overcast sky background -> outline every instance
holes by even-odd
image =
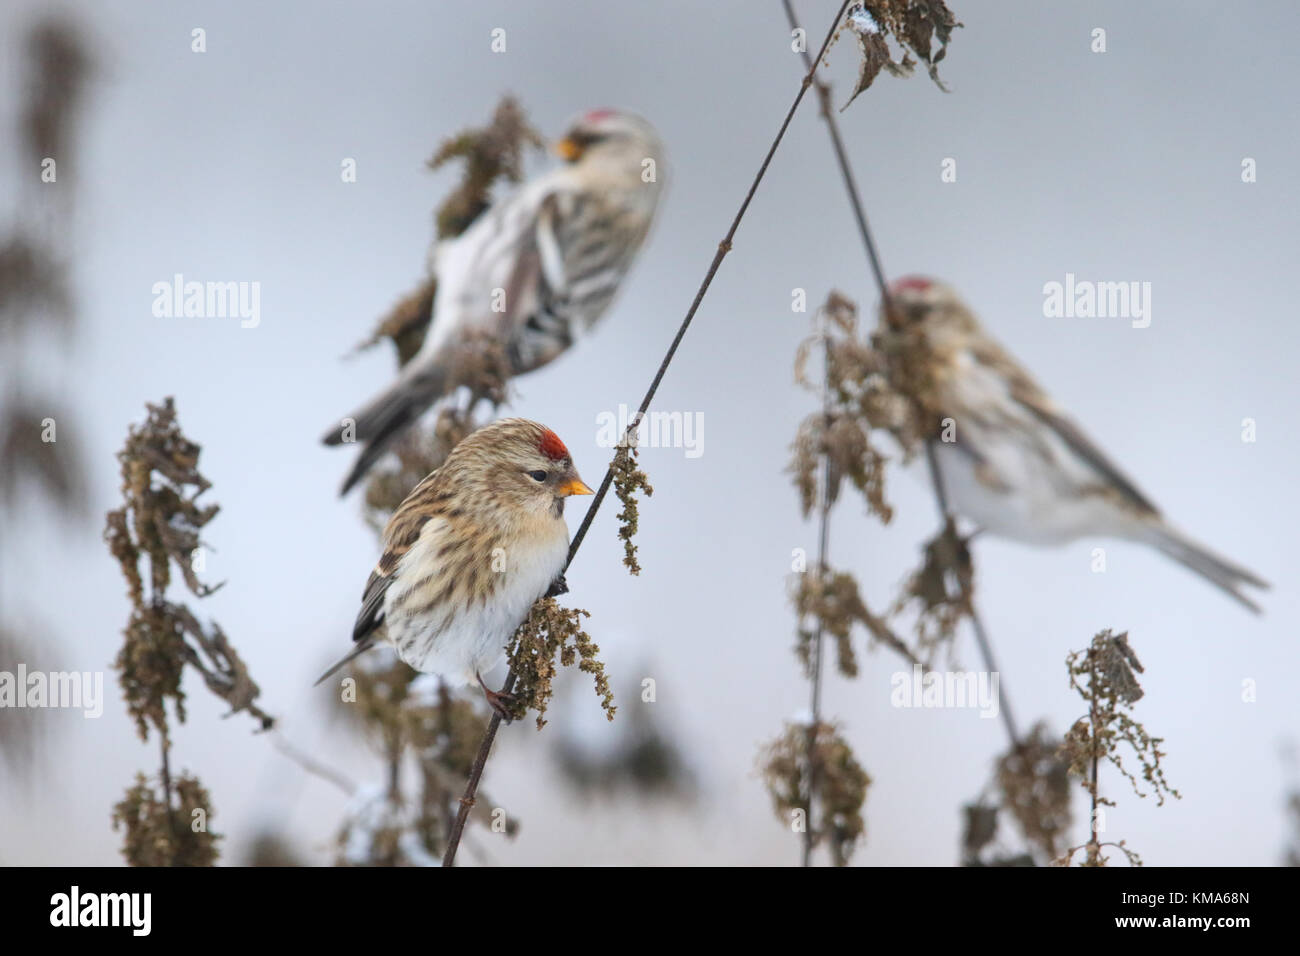
[[[79,330],[70,355],[43,368],[76,412],[58,433],[80,443],[90,464],[91,521],[71,527],[36,509],[2,534],[5,613],[56,636],[37,669],[107,670],[104,717],[47,711],[47,756],[29,780],[0,779],[0,863],[118,863],[108,813],[138,770],[156,768],[156,746],[136,739],[109,670],[128,611],[122,579],[100,540],[101,514],[119,501],[115,453],[146,403],[172,394],[223,511],[209,529],[208,579],[229,583],[195,610],[222,623],[290,738],[368,783],[378,764],[327,712],[315,675],[343,649],[377,545],[352,499],[335,497],[350,455],[317,444],[324,427],[382,386],[394,372],[387,349],[339,360],[423,274],[433,210],[458,173],[423,167],[440,138],[486,119],[502,93],[514,92],[538,128],[555,135],[574,112],[604,104],[636,109],[658,126],[668,147],[668,189],[655,230],[621,297],[590,339],[544,370],[519,380],[513,411],[555,427],[593,484],[609,457],[596,443],[596,416],[639,400],[800,81],[779,2],[154,3],[113,1],[61,4],[84,27],[100,68],[82,124],[79,156],[58,171],[76,182]],[[1167,741],[1166,775],[1184,797],[1159,809],[1107,772],[1110,830],[1153,864],[1277,864],[1288,834],[1281,741],[1297,733],[1296,382],[1296,37],[1300,8],[1288,3],[1099,3],[953,2],[960,29],[942,69],[950,95],[924,77],[882,78],[840,118],[887,270],[942,275],[1174,521],[1276,584],[1259,619],[1153,551],[1110,542],[1106,574],[1091,573],[1091,541],[1046,551],[982,537],[976,544],[979,602],[999,652],[1003,684],[1024,726],[1041,717],[1061,733],[1084,711],[1067,684],[1064,658],[1102,628],[1126,629],[1147,670],[1137,717]],[[641,577],[627,575],[608,504],[568,576],[572,602],[587,609],[624,709],[643,707],[684,747],[702,787],[693,807],[579,799],[553,771],[549,750],[566,733],[600,748],[612,735],[582,674],[541,736],[526,722],[504,731],[484,785],[523,824],[518,840],[479,836],[494,863],[786,864],[798,861],[796,838],[773,815],[755,768],[757,749],[807,704],[785,584],[793,549],[816,547],[784,471],[791,437],[816,400],[793,385],[790,363],[812,315],[791,313],[792,288],[819,302],[834,286],[874,310],[876,295],[813,100],[802,107],[659,394],[657,408],[703,414],[703,455],[653,448],[642,456],[656,493],[641,509]],[[859,864],[953,864],[957,859],[962,805],[980,792],[1005,741],[1001,726],[971,710],[900,710],[889,705],[895,657],[869,653],[856,681],[830,676],[825,699],[873,779]],[[327,863],[346,798],[284,759],[190,680],[190,720],[176,733],[174,765],[194,771],[211,791],[225,862],[238,862],[261,827],[285,833],[307,860]],[[887,605],[936,521],[924,474],[894,471],[887,491],[898,517],[884,529],[850,496],[834,512],[832,563],[857,575],[871,604]],[[1043,317],[1042,286],[1066,276],[1152,283],[1152,323]],[[261,321],[154,318],[151,287],[177,273],[199,280],[261,282]],[[10,0],[0,12],[0,123],[12,130],[24,26],[50,3]],[[846,40],[831,53],[837,105],[850,90],[857,52]],[[799,3],[815,46],[838,3]],[[6,135],[0,182],[26,176]],[[659,701],[643,705],[628,688],[654,676]],[[962,631],[961,663],[980,666],[970,634]],[[207,53],[190,52],[191,28],[207,29]],[[1242,184],[1242,158],[1258,161],[1258,183]],[[958,182],[939,181],[943,158],[957,159]],[[1089,52],[1093,28],[1107,30],[1107,53]],[[357,159],[358,182],[340,182],[343,158]],[[489,50],[493,28],[507,29],[507,53]],[[1258,441],[1242,443],[1242,419],[1257,421]],[[1257,703],[1241,701],[1245,679],[1257,681]],[[1085,840],[1081,798],[1073,842]]]

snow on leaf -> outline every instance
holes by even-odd
[[[947,89],[938,77],[937,65],[944,58],[953,29],[961,25],[942,0],[866,0],[850,6],[845,23],[857,37],[861,54],[857,83],[849,99],[840,110],[846,109],[858,95],[869,87],[883,69],[898,77],[907,77],[914,71],[918,58],[927,65],[929,76],[945,93]],[[895,59],[888,44],[890,37],[903,48],[901,59]],[[939,44],[936,52],[932,45],[936,39]]]

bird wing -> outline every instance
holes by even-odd
[[[314,683],[318,686],[353,660],[375,645],[377,639],[376,630],[383,623],[384,601],[385,594],[393,578],[376,571],[369,576],[363,596],[362,608],[357,617],[354,627],[353,635],[354,647],[346,654],[329,667]]]
[[[394,574],[403,558],[418,541],[426,523],[437,514],[431,506],[444,499],[435,481],[436,472],[423,479],[392,515],[384,531],[384,550],[375,569],[368,578],[362,598],[362,604],[354,624],[353,639],[357,643],[366,640],[383,621],[385,596],[394,579]]]
[[[1011,399],[1049,429],[1093,472],[1102,480],[1099,484],[1115,491],[1125,503],[1139,512],[1154,516],[1158,514],[1158,509],[1150,500],[1073,420],[1066,416],[1029,374],[1001,346],[981,336],[971,348],[977,362],[991,370],[998,379],[1007,383],[1007,391]]]
[[[353,641],[360,642],[367,639],[383,620],[384,597],[393,580],[391,575],[384,575],[375,570],[369,577],[363,594],[362,605],[354,624]]]
[[[435,360],[469,332],[485,332],[504,339],[521,315],[536,307],[540,262],[537,239],[538,223],[555,190],[555,176],[543,176],[488,208],[461,237],[441,243],[435,265],[438,287],[433,319],[421,352],[409,364],[416,365]],[[505,299],[502,303],[496,290],[504,291]]]
[[[376,567],[376,573],[389,577],[396,570],[401,560],[419,540],[426,523],[435,518],[443,520],[440,514],[442,505],[452,499],[453,493],[446,489],[441,470],[436,470],[420,481],[393,513],[385,527],[383,535],[384,551]]]
[[[650,218],[636,200],[615,190],[569,189],[557,190],[540,209],[535,235],[541,268],[541,285],[536,306],[517,325],[511,348],[533,367],[549,361],[602,316],[615,296],[649,228]]]
[[[568,348],[608,308],[648,229],[648,217],[614,189],[589,189],[574,181],[566,169],[540,179],[485,213],[463,237],[448,245],[438,258],[439,289],[435,320],[424,350],[431,358],[470,329],[485,330],[503,341],[516,374],[544,366]],[[504,290],[505,302],[493,301],[494,290]]]

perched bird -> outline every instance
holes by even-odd
[[[432,319],[424,343],[389,388],[327,432],[322,441],[328,445],[359,442],[363,447],[341,489],[346,494],[400,434],[436,401],[456,388],[457,355],[477,335],[502,345],[513,375],[541,368],[563,352],[606,311],[648,233],[659,198],[663,150],[655,131],[645,120],[629,113],[602,108],[580,116],[555,147],[566,163],[528,182],[520,190],[489,208],[459,237],[439,245],[432,266],[437,282]]]
[[[949,286],[925,277],[908,277],[895,282],[881,311],[882,332],[905,344],[911,341],[924,355],[927,410],[955,420],[954,441],[933,442],[938,468],[953,509],[989,532],[1033,544],[1061,544],[1086,536],[1109,536],[1146,543],[1196,572],[1253,611],[1261,610],[1241,589],[1244,584],[1264,589],[1270,586],[1256,574],[1213,553],[1170,524],[1152,503],[1050,398],[1008,352],[985,333],[976,318]]]
[[[488,689],[480,674],[497,664],[508,641],[539,596],[564,592],[563,575],[568,549],[568,531],[563,515],[565,497],[592,493],[579,477],[567,448],[553,431],[535,422],[516,418],[495,421],[464,438],[453,450],[443,465],[424,479],[394,512],[383,534],[383,554],[367,582],[352,635],[357,647],[322,675],[318,684],[384,637],[404,662],[421,672],[438,674],[455,686],[477,679],[492,707],[505,714],[501,695]]]

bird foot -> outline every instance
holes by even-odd
[[[569,588],[564,574],[560,574],[557,578],[553,580],[548,590],[544,596],[548,598],[554,598],[569,592]]]
[[[516,694],[494,691],[488,688],[480,675],[476,674],[479,683],[486,699],[492,709],[508,724],[513,722],[513,716],[511,712],[511,707],[517,700]]]

